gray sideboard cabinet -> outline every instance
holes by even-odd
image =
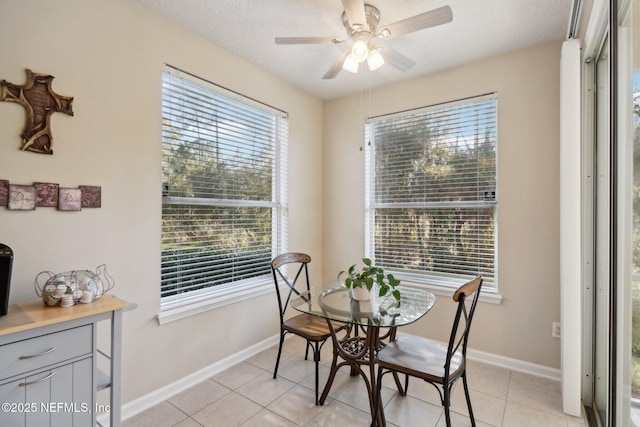
[[[87,427],[96,425],[98,412],[107,412],[111,427],[120,426],[121,414],[121,400],[120,389],[121,367],[120,359],[121,347],[122,312],[130,307],[127,302],[108,295],[104,295],[91,303],[75,305],[71,307],[47,307],[40,301],[11,305],[6,316],[0,317],[0,426],[25,427]],[[110,355],[97,350],[98,321],[110,321],[111,338]],[[104,373],[96,367],[99,353],[109,357],[109,372]],[[109,404],[99,404],[97,397],[98,390],[109,389]]]

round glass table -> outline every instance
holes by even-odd
[[[391,295],[380,297],[376,288],[373,289],[369,300],[362,301],[351,298],[351,292],[341,284],[334,283],[310,288],[308,292],[300,293],[289,302],[296,310],[326,319],[331,333],[333,348],[333,358],[329,376],[319,402],[322,405],[326,399],[338,370],[345,365],[351,367],[351,375],[361,375],[368,390],[371,415],[375,413],[376,394],[375,355],[385,344],[385,340],[395,340],[396,328],[415,322],[423,316],[434,306],[436,298],[433,293],[425,290],[403,286],[397,286],[401,296],[399,302]],[[386,425],[381,404],[376,419],[372,421],[372,425]],[[400,393],[405,394],[398,378],[394,375],[396,384]],[[368,370],[368,376],[363,369]]]

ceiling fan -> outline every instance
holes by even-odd
[[[390,24],[378,31],[378,25],[381,15],[379,10],[373,5],[365,4],[363,0],[342,0],[344,11],[342,15],[342,21],[347,31],[347,38],[315,37],[275,37],[275,43],[279,45],[308,44],[321,44],[330,43],[339,44],[352,40],[353,44],[351,50],[345,52],[329,69],[322,78],[327,79],[333,79],[343,69],[356,74],[360,64],[366,61],[371,71],[380,67],[386,62],[403,72],[412,68],[416,63],[412,60],[387,46],[375,45],[377,41],[391,39],[409,33],[448,23],[454,19],[450,6],[445,6]]]

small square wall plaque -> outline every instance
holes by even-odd
[[[80,188],[82,192],[82,197],[81,206],[88,208],[101,208],[101,186],[91,186],[81,185]]]
[[[8,208],[11,210],[35,210],[36,204],[36,200],[35,187],[33,186],[9,184],[9,193]]]
[[[0,206],[4,207],[8,206],[9,194],[9,181],[7,180],[0,180]]]
[[[58,210],[63,211],[81,211],[81,188],[59,188],[59,195]]]
[[[59,189],[59,185],[51,183],[34,183],[36,191],[36,207],[56,207],[58,204],[59,194],[58,196]]]

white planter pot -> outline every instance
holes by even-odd
[[[371,292],[365,287],[354,287],[356,288],[351,288],[351,295],[353,299],[360,301],[367,301],[371,299]]]

